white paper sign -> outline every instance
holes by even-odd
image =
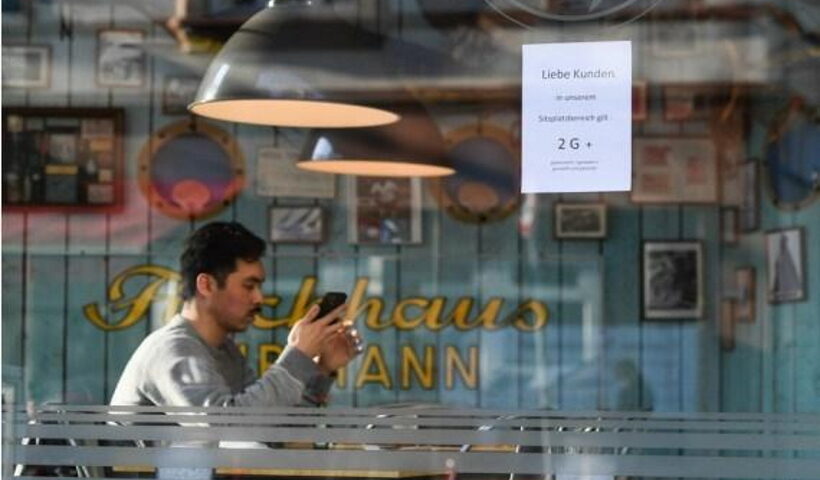
[[[522,193],[628,191],[631,185],[631,150],[632,118],[631,93],[632,79],[631,42],[627,41],[523,45],[522,78]]]
[[[295,164],[300,152],[298,148],[285,146],[279,147],[264,147],[259,149],[257,161],[256,193],[261,196],[320,198],[333,198],[335,194],[335,175],[313,172],[297,168]]]

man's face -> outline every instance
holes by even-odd
[[[209,303],[217,324],[224,330],[229,333],[245,331],[252,324],[255,314],[259,313],[263,298],[261,290],[261,285],[264,280],[264,269],[260,261],[248,262],[238,258],[236,270],[227,276],[223,287],[218,287],[213,291]]]

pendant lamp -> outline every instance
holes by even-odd
[[[330,3],[316,0],[271,0],[267,7],[246,21],[215,56],[205,74],[194,101],[188,108],[192,113],[215,119],[241,123],[308,128],[343,128],[383,125],[398,121],[399,115],[378,105],[385,101],[395,101],[407,95],[403,88],[396,88],[390,60],[382,49],[384,37],[352,26],[336,16]]]
[[[297,167],[307,170],[320,172],[364,176],[418,177],[435,177],[453,174],[455,170],[449,166],[445,153],[444,141],[439,128],[420,103],[416,102],[393,107],[393,111],[400,114],[402,120],[389,125],[356,129],[317,129],[311,131]]]

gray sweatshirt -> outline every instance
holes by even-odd
[[[323,403],[333,379],[323,374],[312,360],[297,349],[287,346],[276,362],[258,380],[234,342],[229,338],[218,348],[211,347],[200,337],[192,325],[180,315],[176,315],[169,323],[146,337],[129,360],[120,378],[110,402],[111,405],[206,406],[245,406],[268,407]]]

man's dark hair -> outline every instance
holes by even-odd
[[[220,288],[224,287],[227,277],[236,270],[238,258],[250,262],[256,261],[263,256],[266,246],[265,242],[239,223],[233,222],[212,222],[201,227],[195,231],[187,238],[184,250],[180,258],[182,285],[182,300],[186,301],[194,297],[196,293],[196,278],[199,273],[206,273],[214,276]]]

